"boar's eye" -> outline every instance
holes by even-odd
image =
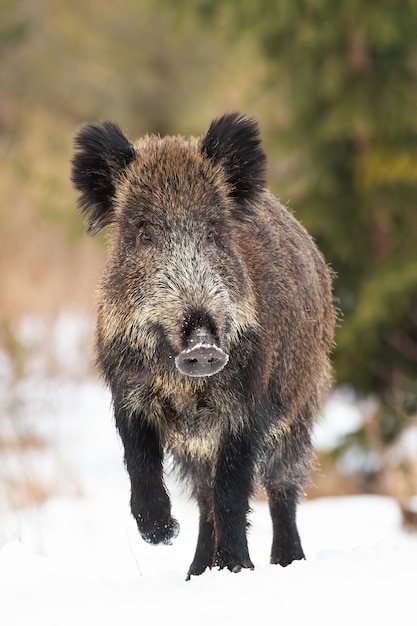
[[[229,234],[225,227],[224,223],[214,222],[209,222],[208,227],[206,233],[206,242],[210,245],[214,245],[222,247],[224,243],[227,239]]]
[[[137,243],[140,247],[147,246],[153,246],[156,242],[156,234],[154,229],[149,225],[145,224],[141,226],[141,227],[137,236]]]
[[[221,225],[214,220],[210,220],[207,225],[206,239],[207,243],[212,244],[216,243],[216,242],[218,238],[221,234]]]
[[[141,242],[147,244],[152,244],[153,242],[153,240],[152,236],[149,231],[142,231],[140,234]]]

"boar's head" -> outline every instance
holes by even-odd
[[[167,366],[189,376],[207,376],[218,372],[227,364],[228,354],[244,335],[256,329],[257,319],[254,290],[247,262],[251,229],[256,225],[257,205],[265,188],[266,157],[261,147],[257,122],[234,112],[213,121],[207,133],[201,138],[164,137],[148,136],[134,143],[130,142],[116,125],[110,122],[83,125],[75,139],[76,153],[73,160],[72,180],[80,195],[79,206],[86,219],[88,231],[93,234],[108,225],[112,226],[112,246],[99,297],[99,331],[102,341],[110,341],[121,336],[150,361],[164,357]]]

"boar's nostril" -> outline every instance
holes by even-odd
[[[213,336],[204,329],[196,329],[191,335],[188,348],[184,350],[176,357],[175,362],[177,368],[183,374],[192,377],[201,377],[210,376],[217,373],[222,370],[227,363],[229,359],[228,355],[216,345]]]
[[[201,377],[210,376],[217,373],[222,370],[227,363],[229,358],[225,352],[215,346],[205,345],[199,344],[193,348],[182,351],[175,359],[176,368],[183,374],[192,377]]]

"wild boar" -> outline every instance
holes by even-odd
[[[331,381],[330,357],[335,321],[330,271],[316,245],[296,219],[266,188],[266,161],[256,120],[233,112],[213,121],[204,137],[196,138],[147,136],[132,144],[115,123],[83,124],[75,139],[75,153],[72,163],[72,181],[80,193],[79,204],[91,234],[111,225],[112,245],[97,297],[96,360],[100,371],[111,390],[116,424],[124,446],[124,459],[131,483],[131,510],[144,541],[167,544],[179,533],[179,525],[172,515],[170,500],[164,481],[164,455],[169,454],[199,505],[200,521],[197,547],[187,578],[215,566],[236,572],[253,567],[247,545],[247,521],[250,499],[259,483],[267,490],[273,528],[271,562],[284,566],[304,556],[296,524],[296,508],[312,460],[311,432],[314,418],[319,414],[322,396]]]

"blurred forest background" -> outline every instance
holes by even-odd
[[[268,157],[270,188],[310,231],[336,273],[335,294],[343,315],[334,356],[337,386],[349,385],[358,398],[373,399],[363,424],[341,444],[341,449],[351,445],[382,451],[416,420],[417,406],[417,0],[337,0],[177,0],[121,0],[116,4],[89,0],[0,0],[0,235],[0,347],[11,357],[16,377],[24,368],[24,354],[16,330],[17,321],[28,314],[52,320],[64,309],[92,314],[94,289],[104,261],[105,238],[88,239],[76,209],[76,196],[68,181],[73,134],[82,121],[115,120],[132,139],[146,133],[201,135],[213,117],[234,109],[249,113],[259,120]]]

